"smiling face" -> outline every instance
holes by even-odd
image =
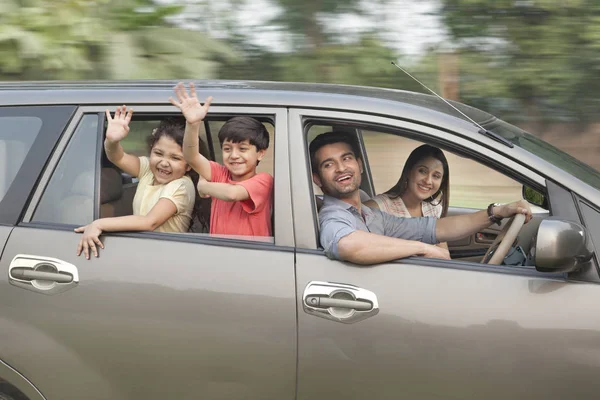
[[[172,138],[162,135],[154,144],[151,150],[149,160],[151,172],[154,176],[155,184],[165,184],[184,176],[186,172],[191,169],[184,159],[182,149]]]
[[[230,172],[234,181],[240,181],[248,179],[255,175],[258,163],[263,157],[265,153],[265,150],[257,151],[257,146],[250,144],[248,139],[241,142],[235,143],[229,140],[225,140],[222,145],[222,149],[223,163]]]
[[[415,164],[408,177],[408,184],[405,194],[413,196],[421,201],[429,198],[437,193],[442,183],[445,171],[441,161],[433,157],[426,157]]]
[[[353,152],[350,146],[346,143],[338,142],[321,147],[315,154],[315,158],[318,169],[318,173],[313,173],[313,180],[322,190],[326,194],[338,198],[344,198],[353,196],[358,192],[361,182],[362,165]]]

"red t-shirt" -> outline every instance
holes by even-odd
[[[266,173],[260,173],[245,181],[232,181],[230,172],[226,167],[211,161],[211,181],[232,184],[242,185],[249,194],[250,198],[246,200],[230,202],[214,198],[212,199],[210,223],[210,234],[218,234],[260,236],[271,236],[271,221],[273,177]]]

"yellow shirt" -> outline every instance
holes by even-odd
[[[195,200],[195,189],[191,179],[188,175],[165,184],[154,184],[154,176],[150,169],[148,157],[139,157],[140,161],[140,171],[138,177],[139,181],[133,201],[133,214],[143,216],[148,214],[161,198],[166,198],[172,201],[175,205],[177,209],[176,214],[154,230],[158,232],[187,232],[190,224]]]

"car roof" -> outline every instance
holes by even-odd
[[[275,105],[343,109],[377,113],[378,107],[372,100],[389,103],[395,103],[396,111],[399,104],[409,107],[414,112],[418,110],[444,114],[455,119],[466,120],[466,118],[435,96],[426,94],[394,89],[336,84],[223,80],[193,80],[201,99],[206,95],[213,95],[215,104],[246,104],[270,106]],[[174,96],[173,89],[177,81],[158,80],[138,81],[46,81],[0,82],[0,106],[35,104],[99,104],[121,102],[128,104],[142,103],[149,104],[166,104],[169,96]],[[451,103],[479,124],[484,124],[496,119],[491,114],[457,102]],[[387,106],[379,109],[382,114],[391,115]],[[371,99],[360,106],[360,98]]]

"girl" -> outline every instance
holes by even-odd
[[[113,119],[106,109],[108,123],[104,145],[105,151],[109,160],[123,171],[139,179],[133,203],[133,215],[98,219],[88,225],[75,229],[75,232],[84,232],[77,248],[77,256],[83,251],[86,259],[90,258],[90,250],[97,258],[98,254],[97,246],[105,249],[98,237],[105,231],[138,231],[183,232],[188,231],[199,201],[192,178],[194,174],[190,167],[184,160],[182,147],[184,132],[184,125],[172,119],[163,120],[149,138],[150,157],[138,157],[125,153],[119,142],[127,136],[133,111],[124,105],[117,108]],[[197,173],[194,179],[197,183]]]
[[[376,196],[364,204],[371,208],[377,208],[386,213],[400,217],[432,217],[439,218],[447,216],[449,200],[449,167],[445,156],[439,148],[425,144],[412,151],[407,160],[397,184],[384,193]],[[441,247],[448,247],[443,243]]]

